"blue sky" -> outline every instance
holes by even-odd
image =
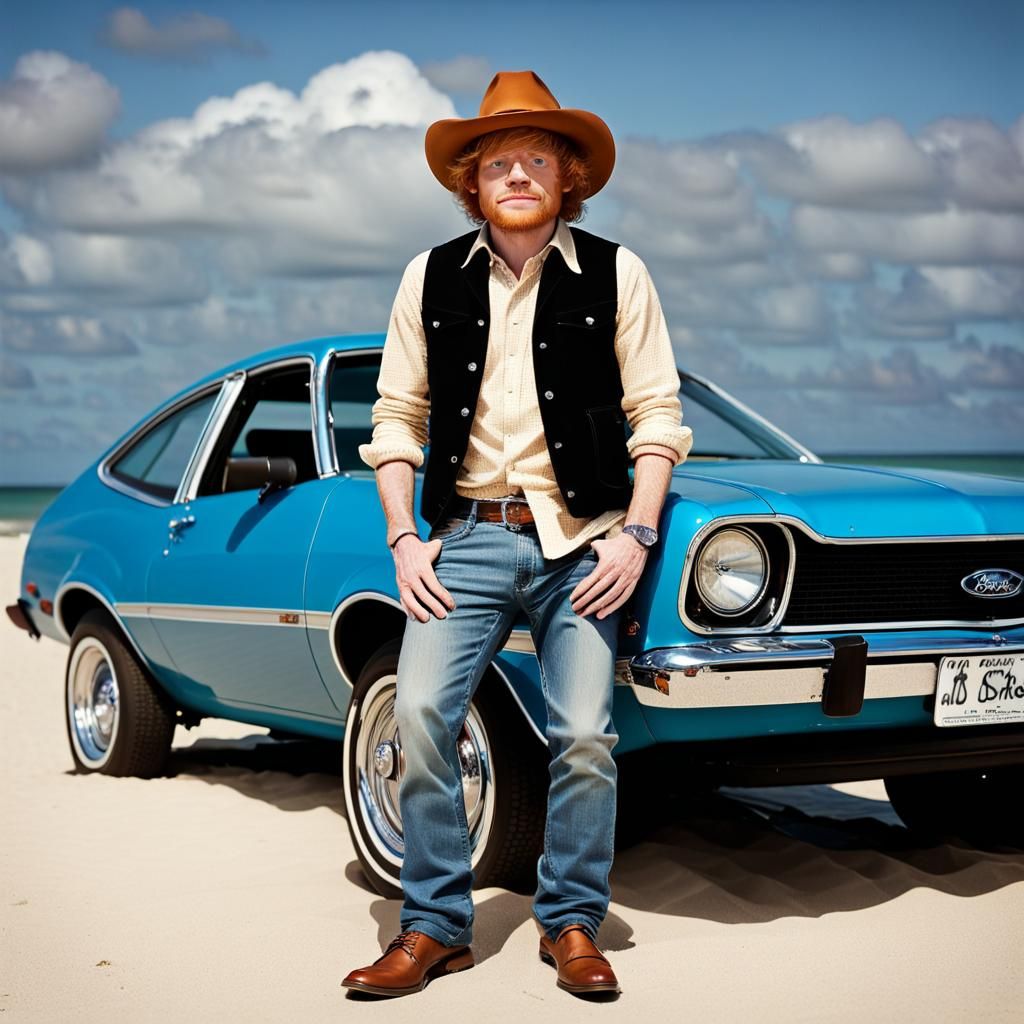
[[[64,482],[157,401],[210,369],[256,349],[314,334],[383,329],[403,266],[417,252],[467,229],[422,161],[422,131],[438,116],[473,116],[495,70],[533,68],[563,104],[593,110],[609,122],[620,151],[615,173],[580,225],[629,245],[646,260],[661,294],[679,363],[709,375],[819,451],[1021,451],[1024,441],[1024,72],[1014,44],[1024,37],[1024,4],[771,2],[492,4],[223,3],[114,5],[87,2],[4,4],[0,56],[0,126],[17,123],[0,152],[0,483]],[[339,107],[339,83],[365,80],[379,98],[381,118],[369,126]],[[284,179],[306,183],[322,216],[292,221],[289,205],[263,190]],[[262,82],[279,124],[255,125],[243,90]],[[403,201],[379,185],[379,162],[399,168]],[[363,210],[350,209],[337,184],[348,180],[361,195]],[[208,126],[213,97],[223,97],[222,125]]]

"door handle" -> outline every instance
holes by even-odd
[[[180,540],[180,531],[189,526],[195,524],[195,516],[190,514],[179,519],[171,519],[168,524],[169,531],[169,539],[176,542]]]

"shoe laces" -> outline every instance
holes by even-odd
[[[416,941],[417,932],[410,930],[401,932],[390,941],[380,959],[382,959],[394,950],[400,948],[419,964],[419,961],[414,952]]]

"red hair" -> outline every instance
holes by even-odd
[[[590,168],[588,160],[572,141],[562,134],[527,126],[492,131],[473,139],[447,166],[451,179],[455,199],[471,221],[480,224],[486,219],[481,210],[478,193],[469,191],[470,186],[476,189],[479,163],[492,153],[512,145],[548,150],[557,158],[561,184],[572,183],[572,188],[562,194],[562,205],[558,216],[569,222],[580,221],[586,212],[584,200],[589,183]]]

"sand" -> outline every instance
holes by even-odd
[[[476,892],[475,968],[432,983],[420,994],[388,1001],[351,997],[338,985],[348,970],[371,962],[398,928],[399,902],[375,895],[363,878],[349,838],[340,787],[340,745],[277,745],[259,728],[214,719],[176,735],[170,777],[150,781],[74,775],[61,715],[66,647],[49,640],[33,641],[4,618],[0,628],[0,821],[0,1020],[57,1022],[422,1020],[425,1013],[497,1021],[586,1019],[716,1022],[1024,1021],[1024,855],[916,844],[898,822],[880,784],[725,790],[699,814],[674,813],[617,857],[611,878],[613,902],[597,940],[616,969],[623,991],[617,1001],[595,1005],[557,989],[554,970],[539,961],[529,896],[492,888]],[[0,583],[5,604],[15,600],[26,536],[0,537]]]

